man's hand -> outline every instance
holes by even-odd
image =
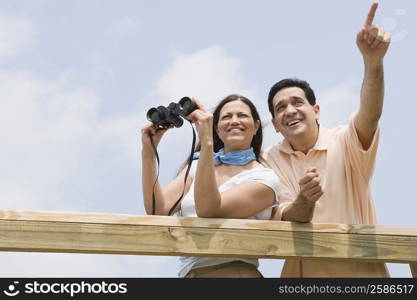
[[[282,216],[283,221],[309,222],[313,219],[315,204],[319,198],[323,195],[323,191],[320,182],[320,177],[318,172],[316,168],[311,168],[306,171],[305,176],[299,181],[300,187],[300,191],[296,199],[283,209]]]
[[[357,44],[366,64],[375,65],[379,65],[381,64],[389,46],[391,40],[390,33],[386,31],[381,28],[374,25],[373,22],[378,5],[378,3],[373,3],[370,9],[364,25],[362,29],[358,32],[357,37]]]
[[[297,199],[311,203],[309,204],[313,204],[323,195],[323,191],[322,188],[320,184],[320,178],[316,168],[311,168],[309,169],[308,169],[305,176],[299,181],[300,187],[300,191],[299,195]]]

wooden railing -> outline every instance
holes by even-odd
[[[146,216],[115,214],[32,211],[0,210],[0,251],[30,252],[82,253],[180,256],[246,257],[259,258],[303,258],[357,261],[374,261],[400,263],[409,263],[413,277],[417,277],[417,228],[405,227],[334,224],[306,224],[289,222],[231,219],[184,218],[161,216]]]

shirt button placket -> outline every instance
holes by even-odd
[[[304,153],[298,151],[294,154],[296,155],[295,161],[296,160],[297,171],[299,180],[303,177],[304,177],[306,170],[305,166],[306,164],[306,157],[304,154]]]

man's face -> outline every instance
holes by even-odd
[[[281,90],[275,95],[273,99],[274,116],[272,122],[277,132],[279,132],[291,143],[302,143],[304,139],[307,141],[313,137],[310,136],[316,134],[317,122],[316,122],[319,118],[319,107],[317,104],[313,106],[308,101],[303,90],[297,87],[289,87]]]

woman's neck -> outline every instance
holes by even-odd
[[[225,153],[233,152],[238,151],[242,151],[250,149],[250,146],[246,147],[247,146],[243,146],[237,147],[239,146],[233,147],[227,148],[229,147],[224,146],[224,148],[223,148]]]
[[[255,160],[250,162],[245,165],[239,165],[229,164],[223,163],[215,166],[215,168],[219,168],[220,167],[223,169],[250,169],[256,166],[260,165],[260,163]]]

